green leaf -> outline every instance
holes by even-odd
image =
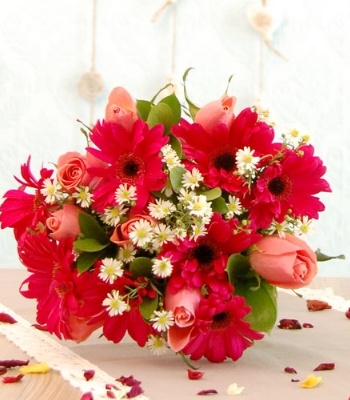
[[[152,267],[153,263],[151,259],[147,257],[138,257],[133,260],[130,265],[130,271],[135,278],[137,278],[141,276],[149,276],[149,277],[153,276],[152,271]]]
[[[79,216],[79,223],[81,232],[83,236],[83,237],[88,238],[94,239],[100,243],[102,244],[106,244],[110,243],[108,238],[105,234],[103,230],[94,217],[86,213],[80,213]]]
[[[101,252],[89,253],[86,252],[79,255],[76,262],[77,262],[77,268],[79,273],[82,273],[86,271],[100,258],[101,254]]]
[[[142,302],[139,307],[140,312],[143,317],[145,320],[149,320],[152,316],[154,312],[157,308],[159,303],[159,299],[157,294],[156,296],[157,297],[153,298],[144,297]]]
[[[189,73],[193,68],[188,68],[183,75],[182,79],[183,79],[184,90],[184,94],[186,101],[188,104],[190,115],[194,121],[194,119],[196,114],[200,108],[193,103],[189,98],[188,93],[187,95],[186,80]]]
[[[159,103],[151,108],[151,109],[148,116],[147,121],[148,124],[151,128],[158,124],[163,124],[165,129],[165,132],[168,133],[172,125],[173,119],[173,114],[172,110],[169,105],[168,105],[164,103]]]
[[[182,160],[182,148],[181,144],[179,140],[176,136],[169,134],[170,138],[169,143],[173,149],[174,149],[176,153],[180,160],[181,158]]]
[[[220,197],[222,192],[220,188],[218,187],[217,187],[210,190],[203,192],[202,194],[206,197],[207,201],[211,201]]]
[[[102,244],[95,239],[87,238],[82,238],[84,239],[79,239],[75,240],[73,244],[75,249],[82,251],[89,252],[94,252],[102,250],[108,246],[108,242],[107,244]]]
[[[173,114],[173,119],[172,124],[174,125],[179,123],[181,116],[181,105],[178,99],[174,93],[164,98],[160,101],[160,103],[164,103],[168,105],[171,109]]]
[[[147,121],[148,116],[152,107],[152,103],[150,101],[142,100],[136,100],[137,110],[139,116],[143,121]]]
[[[182,178],[185,172],[186,172],[185,168],[178,166],[176,166],[170,170],[169,175],[170,181],[172,185],[174,191],[177,193],[179,192],[182,186]]]
[[[151,100],[151,103],[155,103],[155,101],[158,96],[161,92],[165,90],[171,86],[172,87],[173,87],[175,86],[171,83],[169,83],[167,84],[158,91]]]
[[[320,262],[324,261],[328,261],[334,259],[340,259],[344,260],[345,259],[345,255],[331,256],[326,255],[321,252],[320,249],[317,249],[315,253],[317,257],[317,261],[321,261]]]
[[[221,214],[224,214],[228,212],[229,210],[224,199],[222,197],[218,197],[211,202],[212,210],[217,212]]]

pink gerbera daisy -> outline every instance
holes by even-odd
[[[91,140],[98,148],[90,147],[87,150],[99,159],[107,164],[107,168],[91,168],[88,172],[102,178],[102,180],[94,192],[94,207],[101,212],[106,208],[115,204],[115,192],[121,184],[124,184],[136,187],[136,207],[143,208],[150,197],[150,192],[157,191],[162,189],[167,179],[166,175],[163,171],[163,162],[160,153],[161,148],[167,143],[169,138],[163,135],[163,125],[158,125],[150,129],[142,120],[137,120],[133,125],[131,130],[127,129],[123,126],[113,122],[98,122],[91,133]]]
[[[314,195],[323,192],[330,192],[331,188],[326,180],[322,178],[326,171],[326,168],[319,157],[314,156],[314,149],[312,145],[304,145],[296,151],[284,148],[280,160],[271,164],[265,170],[254,186],[252,193],[252,200],[250,201],[248,196],[245,202],[245,206],[250,209],[250,217],[254,224],[263,228],[267,227],[273,219],[279,222],[283,221],[286,214],[295,217],[306,216],[317,219],[318,213],[324,210],[324,204]]]
[[[197,360],[205,356],[210,362],[221,362],[228,358],[235,360],[239,359],[242,355],[245,349],[251,346],[254,340],[258,340],[263,338],[263,334],[250,328],[250,324],[244,320],[245,316],[250,312],[250,307],[246,305],[243,297],[237,296],[226,298],[217,293],[213,293],[207,298],[202,298],[196,311],[194,325],[189,342],[183,350],[184,353],[190,355],[190,359]]]

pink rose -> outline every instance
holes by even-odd
[[[62,209],[59,210],[52,213],[51,217],[47,218],[46,223],[47,227],[52,232],[48,235],[53,239],[58,240],[68,237],[74,237],[78,236],[80,232],[79,221],[79,215],[80,209],[72,204],[65,204]]]
[[[174,314],[175,324],[168,329],[168,343],[171,349],[177,352],[183,349],[189,341],[195,319],[195,313],[201,298],[200,290],[196,289],[180,289],[177,293],[173,294],[167,291],[165,295],[165,306],[167,310],[172,310]]]
[[[210,131],[219,124],[226,124],[229,129],[235,117],[233,111],[233,109],[236,103],[236,98],[225,95],[219,100],[213,101],[207,104],[200,109],[197,113],[195,117],[194,122],[199,124],[203,126],[206,131]]]
[[[112,91],[109,96],[107,105],[105,111],[105,120],[108,121],[115,122],[122,125],[128,130],[138,118],[136,104],[135,100],[131,96],[124,88],[120,87],[115,87]]]
[[[281,238],[277,235],[267,236],[262,239],[254,246],[254,250],[249,255],[249,260],[252,268],[272,285],[288,289],[296,289],[308,285],[316,275],[317,271],[317,258],[315,253],[303,240],[287,233],[285,238]]]
[[[93,323],[87,318],[78,317],[70,313],[68,323],[72,338],[76,343],[84,342],[95,330],[99,328],[103,325],[103,321]]]
[[[117,225],[111,237],[110,236],[110,241],[120,246],[122,245],[129,244],[130,242],[129,234],[131,231],[134,223],[142,219],[148,221],[152,226],[156,226],[156,222],[151,216],[147,215],[136,214],[124,223]]]

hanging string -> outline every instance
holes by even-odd
[[[92,11],[91,34],[91,49],[90,68],[89,72],[84,73],[81,77],[79,84],[79,91],[81,95],[89,101],[90,111],[90,125],[92,126],[94,123],[94,110],[95,102],[96,98],[102,94],[103,90],[103,81],[100,75],[96,72],[95,68],[96,56],[96,34],[97,12],[97,0],[92,0]]]
[[[166,1],[158,10],[153,16],[151,20],[151,22],[157,22],[161,15],[167,8],[167,7],[176,2],[176,0],[166,0]]]

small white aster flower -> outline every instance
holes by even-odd
[[[170,310],[163,310],[159,311],[154,311],[154,317],[149,320],[154,323],[152,325],[154,329],[155,329],[159,332],[164,332],[168,330],[170,326],[173,326],[175,322],[174,321],[174,316],[172,311]]]
[[[40,192],[44,197],[45,195],[45,202],[52,204],[59,200],[63,197],[63,195],[61,191],[61,185],[57,182],[53,182],[48,178],[46,178],[43,183],[44,187],[40,190]]]
[[[150,334],[146,343],[147,348],[155,355],[161,355],[165,354],[168,349],[167,343],[166,343],[165,339],[161,336]]]
[[[108,312],[110,316],[122,315],[124,312],[129,310],[129,308],[128,304],[124,301],[122,296],[120,296],[119,291],[113,290],[112,292],[107,294],[107,298],[103,299],[102,305],[106,307]]]
[[[169,179],[168,179],[165,184],[163,188],[161,189],[161,193],[164,193],[167,198],[168,196],[168,198],[172,196],[173,192],[172,184],[171,183]]]
[[[144,219],[139,219],[141,220],[135,222],[132,226],[130,230],[129,237],[133,244],[137,246],[142,247],[146,245],[151,241],[152,237],[152,227],[150,223],[146,220]]]
[[[123,216],[127,213],[128,209],[123,204],[118,206],[110,207],[106,208],[101,216],[102,221],[108,225],[113,226],[115,226],[119,224],[121,220],[122,216]]]
[[[168,242],[172,242],[174,240],[175,236],[173,230],[168,226],[162,223],[157,225],[153,228],[153,234],[152,241],[155,247],[160,247],[164,244]]]
[[[125,203],[129,204],[137,200],[136,191],[136,187],[131,185],[125,184],[121,184],[117,189],[115,195],[115,199],[118,204],[122,204]]]
[[[176,238],[183,239],[185,238],[187,234],[187,230],[182,226],[180,226],[175,228],[175,234]]]
[[[88,208],[92,203],[92,193],[90,193],[90,188],[87,186],[83,186],[85,187],[80,187],[76,188],[76,192],[74,193],[73,193],[72,197],[76,199],[76,203],[80,205],[83,208]]]
[[[123,276],[123,265],[121,261],[111,258],[106,258],[102,260],[102,264],[100,267],[100,271],[99,275],[98,275],[100,279],[111,284],[119,277]]]
[[[295,234],[299,236],[303,236],[312,233],[314,229],[314,221],[313,219],[309,219],[307,216],[303,216],[301,220],[299,220],[296,229]]]
[[[191,191],[187,191],[186,189],[182,188],[179,193],[178,196],[178,200],[181,202],[186,203],[190,202],[195,195],[196,195],[195,192]]]
[[[167,165],[168,169],[170,170],[175,167],[177,166],[181,166],[181,162],[176,152],[171,146],[172,145],[166,144],[161,150],[163,158],[162,159]]]
[[[197,196],[193,196],[193,197],[188,203],[187,208],[190,212],[191,215],[196,215],[194,216],[202,217],[212,215],[212,210],[210,204],[204,195],[201,195]]]
[[[155,259],[153,262],[152,268],[152,272],[157,276],[164,278],[168,277],[172,274],[173,266],[170,259],[165,257],[161,257],[161,259]]]
[[[199,170],[197,168],[193,168],[193,170],[191,171],[186,171],[183,176],[182,179],[182,184],[184,188],[193,190],[198,187],[199,187],[199,183],[203,181],[203,177]]]
[[[155,203],[150,203],[148,207],[150,214],[153,218],[160,219],[162,219],[174,212],[176,211],[176,207],[171,201],[167,200],[160,199],[156,199]]]
[[[254,150],[251,150],[250,147],[245,146],[243,149],[239,149],[236,153],[236,163],[238,170],[239,173],[243,175],[247,173],[248,172],[254,172],[256,168],[256,164],[260,161],[260,158],[254,156]]]
[[[288,222],[286,221],[281,222],[273,221],[269,227],[268,226],[267,232],[270,234],[276,234],[281,238],[285,238],[286,232],[288,232],[290,229]]]
[[[207,232],[207,230],[204,224],[195,224],[191,226],[192,232],[191,236],[190,234],[190,239],[192,240],[196,240],[201,236],[205,235]]]
[[[129,243],[120,247],[118,251],[118,259],[125,263],[129,263],[133,261],[135,258],[136,254],[136,250],[134,246],[130,243]]]
[[[243,211],[243,208],[239,199],[240,198],[234,197],[236,196],[229,195],[229,203],[226,203],[227,207],[228,207],[229,211],[227,214],[227,216],[231,218],[235,215],[241,215]]]

